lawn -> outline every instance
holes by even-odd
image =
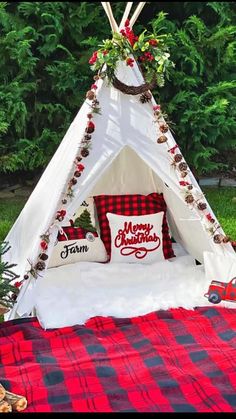
[[[204,188],[203,190],[207,199],[215,214],[220,223],[221,223],[225,233],[229,235],[231,239],[236,240],[236,202],[232,202],[232,198],[236,196],[236,188],[225,188]],[[25,203],[26,199],[22,198],[11,198],[7,200],[0,199],[0,241],[4,239],[15,220],[23,207]]]

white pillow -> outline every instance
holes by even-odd
[[[51,256],[49,261],[48,268],[55,267],[63,265],[70,264],[82,261],[99,262],[106,262],[108,258],[104,245],[100,237],[94,237],[93,233],[88,233],[84,239],[73,240],[59,241],[55,245]]]
[[[50,268],[82,261],[99,262],[106,262],[108,258],[106,250],[95,225],[95,220],[94,201],[93,197],[89,197],[86,201],[84,201],[73,216],[72,219],[74,222],[75,226],[71,226],[69,222],[62,227],[64,234],[59,233],[51,256],[49,262],[48,267]]]
[[[164,212],[160,212],[155,214],[136,216],[127,216],[110,213],[106,214],[108,219],[111,232],[111,262],[148,263],[164,260],[162,245],[162,225]]]

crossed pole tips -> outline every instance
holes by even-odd
[[[127,2],[126,6],[120,25],[118,26],[116,21],[113,15],[112,9],[110,3],[111,2],[101,2],[102,5],[106,13],[108,18],[113,32],[119,32],[119,30],[123,27],[126,20],[127,20],[133,4],[133,2]],[[133,15],[130,20],[130,28],[132,28],[137,19],[141,12],[146,2],[139,2],[139,3],[133,14]]]

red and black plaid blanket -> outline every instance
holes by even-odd
[[[130,319],[121,319],[97,317],[89,320],[85,326],[77,326],[44,331],[35,318],[5,322],[0,325],[0,382],[9,390],[26,396],[28,400],[27,412],[207,412],[236,412],[236,310],[217,307],[205,307],[194,310],[174,309],[167,311],[161,311]]]

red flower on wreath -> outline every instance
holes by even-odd
[[[150,43],[148,44],[154,47],[158,45],[159,41],[155,39],[150,39],[148,42]]]
[[[97,51],[95,51],[89,61],[89,64],[93,65],[97,60]]]

